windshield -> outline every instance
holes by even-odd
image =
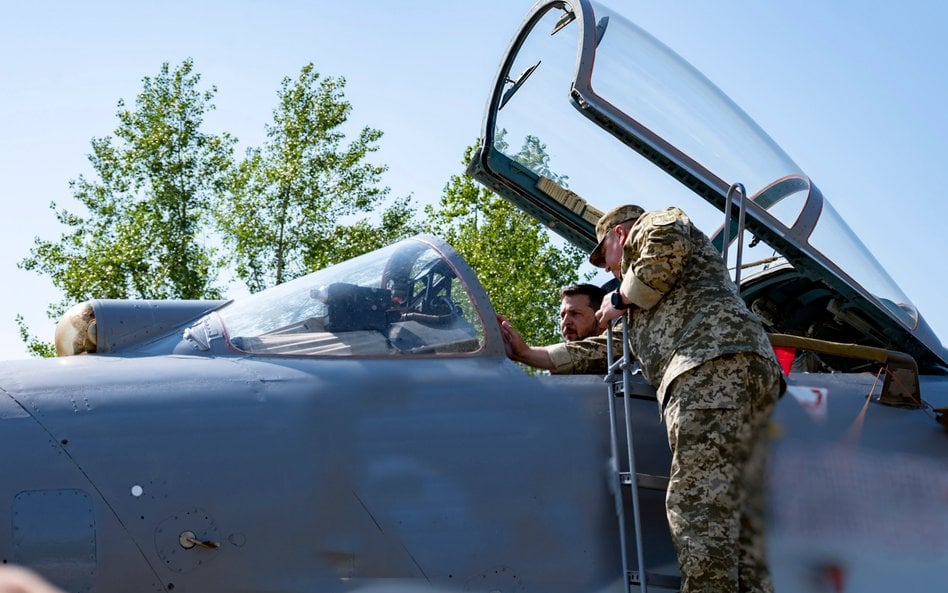
[[[370,356],[452,354],[475,352],[483,345],[483,323],[466,287],[458,277],[449,260],[429,243],[418,239],[409,239],[233,302],[218,311],[230,345],[240,351],[271,355]]]

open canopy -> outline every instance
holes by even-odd
[[[520,206],[576,245],[589,250],[595,245],[594,224],[602,212],[622,203],[636,203],[650,210],[678,205],[722,248],[726,236],[743,249],[728,249],[730,267],[742,269],[744,295],[771,330],[862,343],[909,352],[923,366],[945,366],[945,350],[916,309],[800,168],[734,103],[693,67],[643,30],[606,7],[588,0],[538,1],[517,32],[502,63],[488,103],[481,148],[469,170],[475,178]],[[747,195],[745,236],[737,233],[740,189]],[[725,229],[723,213],[731,195],[731,222]]]

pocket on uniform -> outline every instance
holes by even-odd
[[[712,410],[716,409],[727,410],[735,410],[739,408],[739,403],[731,398],[723,397],[709,398],[699,399],[695,401],[687,402],[683,402],[682,409],[689,410]]]
[[[733,356],[723,356],[684,373],[675,380],[672,387],[674,394],[679,399],[682,410],[738,410],[746,399],[746,386],[747,380],[746,365],[738,364]]]
[[[677,393],[682,410],[734,410],[739,408],[739,394],[732,389],[723,388],[719,386],[703,384],[684,384],[679,386]]]

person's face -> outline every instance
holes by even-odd
[[[607,234],[603,248],[604,266],[606,270],[611,272],[617,278],[621,278],[621,264],[623,253],[623,248],[626,236],[624,229],[620,226],[616,226]]]
[[[561,334],[566,341],[575,341],[597,335],[597,321],[594,310],[587,295],[572,295],[563,297],[560,309],[560,326]]]

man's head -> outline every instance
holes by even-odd
[[[596,230],[598,244],[589,256],[589,260],[593,265],[612,271],[618,278],[619,272],[618,268],[621,261],[623,244],[629,228],[645,211],[637,205],[621,205],[604,214],[597,223]]]
[[[566,341],[575,341],[594,336],[598,334],[598,324],[595,313],[599,308],[605,293],[603,289],[592,284],[579,284],[564,288],[561,292],[562,300],[560,310],[560,328],[561,334]]]

